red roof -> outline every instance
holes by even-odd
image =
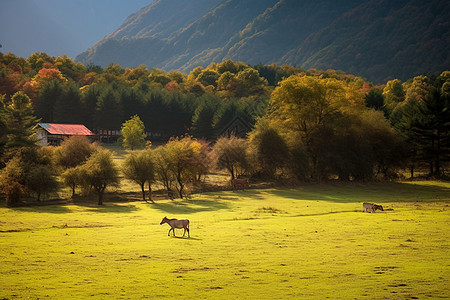
[[[81,124],[64,124],[44,123],[39,123],[40,128],[41,127],[49,133],[51,134],[60,135],[85,135],[83,136],[95,135],[88,128]]]

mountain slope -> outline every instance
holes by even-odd
[[[430,1],[401,1],[377,0],[370,1],[347,13],[327,27],[312,34],[295,49],[282,58],[283,63],[302,66],[306,68],[337,69],[375,79],[384,81],[394,78],[406,79],[416,75],[442,71],[450,67],[450,39],[449,22],[450,2],[446,0]]]
[[[99,64],[104,66],[111,62],[133,67],[143,64],[168,70],[175,69],[188,72],[197,66],[206,66],[212,62],[219,62],[225,59],[237,60],[252,64],[263,63],[289,64],[305,68],[336,69],[363,76],[374,82],[382,82],[393,77],[404,80],[420,73],[436,73],[450,68],[449,48],[450,42],[450,3],[446,0],[401,0],[397,1],[381,0],[346,0],[337,2],[332,0],[175,0],[155,0],[152,4],[131,15],[120,28],[77,57],[80,62]]]
[[[223,49],[222,53],[215,58],[219,60],[226,59],[241,60],[255,64],[261,62],[282,62],[280,58],[286,54],[287,49],[291,49],[296,46],[299,41],[303,41],[309,34],[329,24],[335,19],[351,8],[355,7],[360,1],[356,0],[339,1],[327,0],[314,1],[302,0],[281,0],[276,5],[269,9],[249,23],[243,31],[236,34]]]
[[[148,37],[167,38],[176,31],[186,27],[219,4],[221,0],[173,0],[169,1],[165,0],[154,0],[152,3],[129,16],[120,27],[111,34],[105,37],[107,39],[111,38],[118,39],[125,37],[129,37],[144,38]]]

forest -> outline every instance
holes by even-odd
[[[438,75],[418,76],[405,82],[395,79],[377,86],[360,77],[335,70],[306,70],[285,65],[250,65],[230,60],[195,68],[188,74],[175,71],[167,72],[142,65],[135,68],[125,68],[113,63],[105,67],[76,63],[67,56],[51,57],[44,53],[35,53],[26,59],[10,53],[0,55],[0,190],[12,206],[25,196],[47,194],[56,190],[60,181],[74,190],[79,187],[97,192],[100,205],[106,187],[118,184],[119,168],[112,163],[111,152],[81,139],[68,139],[59,147],[38,147],[36,138],[37,122],[84,124],[93,131],[114,130],[137,132],[122,140],[123,145],[131,149],[122,168],[123,175],[141,186],[144,201],[146,197],[144,186],[150,187],[156,182],[179,197],[187,195],[191,186],[201,183],[202,177],[214,168],[226,170],[232,179],[239,177],[292,182],[339,180],[344,181],[389,180],[411,177],[446,178],[450,154],[450,71]],[[137,143],[129,143],[137,137]]]

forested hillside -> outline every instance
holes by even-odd
[[[393,78],[407,79],[420,74],[438,74],[449,67],[450,63],[449,2],[444,0],[420,1],[416,0],[388,1],[362,1],[350,0],[337,2],[326,0],[311,1],[295,0],[250,0],[205,1],[189,1],[189,5],[182,1],[158,0],[128,18],[120,28],[78,56],[77,60],[86,64],[93,63],[104,67],[113,61],[127,67],[135,67],[143,63],[150,67],[158,67],[167,71],[175,69],[188,72],[197,66],[205,67],[211,63],[230,59],[251,64],[285,64],[305,68],[338,69],[367,78],[375,83],[381,83]]]

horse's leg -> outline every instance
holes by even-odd
[[[170,228],[168,232],[168,236],[170,236],[170,231],[174,229],[172,228]]]
[[[186,227],[188,234],[189,239],[190,237],[189,227]]]
[[[183,236],[184,238],[186,231],[186,227],[184,227],[184,231]]]

